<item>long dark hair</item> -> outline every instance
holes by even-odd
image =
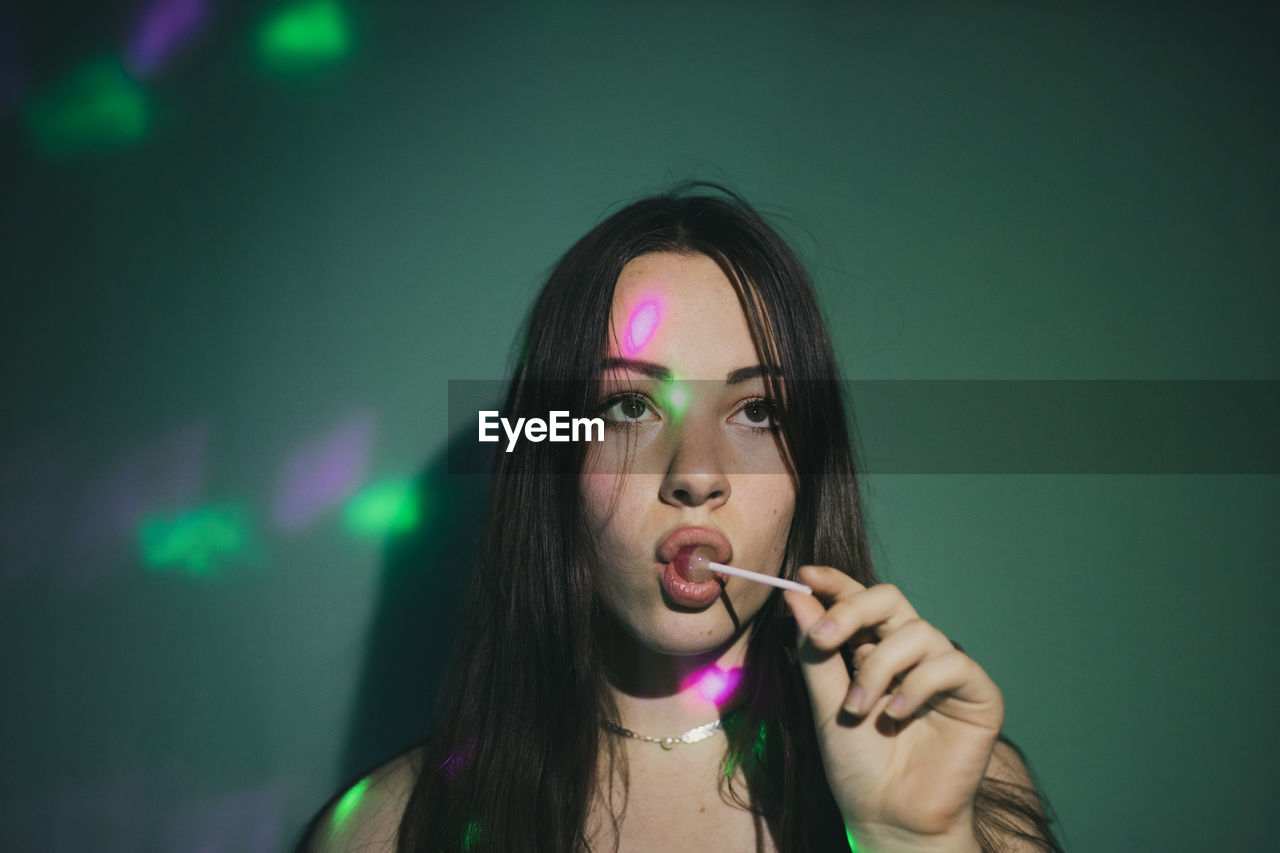
[[[606,620],[592,580],[593,554],[578,482],[583,445],[523,442],[497,457],[488,525],[471,585],[459,653],[400,826],[398,853],[437,851],[589,850],[586,824],[596,790],[611,769],[599,766],[600,755],[617,755],[611,742],[602,740],[599,718],[614,715],[599,638]],[[767,375],[769,397],[784,408],[778,440],[797,486],[795,510],[785,552],[784,573],[809,563],[838,567],[863,584],[875,584],[836,363],[808,276],[787,244],[747,202],[724,187],[694,182],[632,204],[608,217],[570,249],[555,266],[529,315],[520,358],[503,411],[508,418],[544,416],[547,411],[589,412],[607,341],[614,287],[627,261],[660,250],[708,256],[719,265],[737,292],[761,364],[780,366],[787,385]],[[743,703],[726,723],[726,768],[741,768],[746,791],[726,772],[722,794],[761,816],[781,851],[848,850],[845,829],[828,788],[794,644],[795,626],[780,595],[773,595],[753,622],[743,676]],[[1057,849],[1033,794],[986,779],[979,793],[975,823],[981,839],[998,830],[1044,840],[1046,848]]]

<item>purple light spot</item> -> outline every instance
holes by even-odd
[[[661,316],[661,307],[657,299],[649,299],[642,302],[632,310],[622,344],[624,357],[632,358],[639,354],[650,341],[656,332]]]
[[[133,772],[117,771],[118,775],[70,788],[55,789],[49,794],[42,810],[48,815],[41,821],[42,829],[37,833],[31,833],[28,840],[40,848],[55,853],[70,853],[87,849],[106,850],[144,850],[148,819],[154,812],[147,799],[141,779]],[[6,838],[11,838],[10,825],[6,824]],[[26,834],[19,830],[18,839]]]
[[[6,115],[15,108],[23,96],[25,89],[23,82],[16,75],[12,78],[4,76],[4,72],[0,69],[0,115]]]
[[[205,0],[154,0],[143,11],[135,28],[129,51],[129,68],[139,75],[146,75],[155,71],[194,35],[206,18],[207,8]]]
[[[65,541],[63,581],[79,583],[103,578],[129,551],[138,525],[145,516],[176,512],[196,502],[203,491],[210,430],[205,424],[195,424],[171,435],[163,440],[135,451],[88,481],[74,500],[70,526]]]
[[[713,665],[696,673],[691,677],[690,682],[694,684],[699,695],[703,698],[718,705],[729,700],[741,681],[741,668],[733,668],[727,671]]]
[[[279,848],[283,826],[280,804],[279,782],[194,802],[178,809],[170,815],[166,834],[168,838],[162,849],[195,853],[229,853],[234,850],[249,853],[271,853]]]
[[[8,448],[0,462],[0,585],[15,582],[32,575],[48,558],[50,548],[59,540],[63,525],[59,505],[72,474],[69,449],[70,439],[41,435]]]
[[[293,532],[299,531],[311,524],[322,514],[339,506],[358,489],[365,480],[374,427],[374,416],[370,413],[362,413],[350,417],[325,434],[296,449],[285,462],[277,479],[273,503],[273,520],[281,529]]]
[[[19,60],[19,46],[10,22],[0,16],[0,115],[4,115],[17,106],[26,89],[25,76]]]
[[[196,425],[180,431],[161,441],[134,452],[90,482],[83,493],[82,506],[84,511],[78,514],[73,540],[96,544],[113,537],[130,538],[144,514],[177,510],[196,501],[202,488],[209,431],[204,425]]]
[[[468,741],[450,753],[444,762],[437,768],[449,780],[455,779],[458,773],[463,769],[470,758],[474,748],[474,741]]]

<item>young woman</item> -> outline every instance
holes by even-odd
[[[875,581],[834,359],[808,277],[787,245],[744,200],[717,186],[689,185],[620,210],[581,239],[557,264],[530,314],[524,351],[502,414],[511,421],[562,411],[605,420],[603,441],[522,442],[497,457],[487,532],[473,578],[458,663],[426,744],[377,770],[314,820],[299,849],[382,851],[828,851],[1059,850],[1026,765],[1001,732],[1002,694],[981,667],[916,612],[898,589]],[[787,591],[712,570],[706,560],[800,581],[814,593]]]

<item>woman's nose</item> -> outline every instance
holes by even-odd
[[[660,500],[674,506],[697,507],[706,505],[713,510],[727,501],[731,491],[730,483],[723,464],[713,431],[686,421],[681,427],[660,491]]]

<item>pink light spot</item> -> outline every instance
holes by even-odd
[[[624,358],[634,358],[650,342],[657,330],[661,315],[661,307],[657,299],[649,299],[642,302],[632,310],[622,344]]]
[[[722,704],[730,699],[741,680],[741,668],[735,668],[728,670],[723,670],[713,665],[694,674],[691,680],[696,686],[696,690],[701,697],[716,704]]]

